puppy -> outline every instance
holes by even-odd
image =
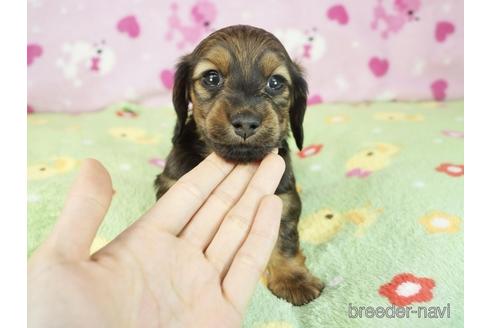
[[[267,268],[266,282],[269,289],[276,295],[295,305],[306,304],[319,296],[324,286],[322,282],[308,271],[305,265],[305,258],[300,249],[297,226],[301,210],[301,201],[297,191],[287,141],[291,129],[298,148],[302,149],[303,139],[302,124],[306,108],[307,84],[298,65],[293,62],[278,39],[267,31],[249,26],[239,25],[225,28],[214,32],[200,43],[191,54],[183,57],[177,67],[173,92],[173,102],[177,116],[172,148],[164,170],[155,180],[158,199],[182,176],[194,167],[213,151],[228,161],[244,163],[260,160],[275,148],[279,148],[279,154],[285,160],[286,170],[276,191],[284,203],[278,241]],[[188,109],[191,102],[191,115]]]

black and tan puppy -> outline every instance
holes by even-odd
[[[279,40],[269,32],[255,27],[239,25],[218,30],[201,42],[192,53],[182,58],[177,68],[173,93],[173,103],[178,117],[173,138],[173,148],[168,156],[166,168],[156,179],[157,198],[161,197],[175,181],[194,167],[213,151],[226,160],[243,163],[260,160],[276,147],[286,163],[286,169],[276,192],[284,202],[279,238],[267,268],[267,286],[276,295],[296,305],[306,304],[319,296],[323,288],[322,282],[308,271],[305,265],[305,258],[300,249],[297,226],[301,210],[301,205],[292,169],[287,141],[290,126],[297,145],[301,150],[303,141],[302,123],[306,107],[307,85],[298,66],[290,58]],[[191,102],[191,115],[188,109]]]

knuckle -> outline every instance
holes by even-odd
[[[215,202],[219,203],[219,205],[225,208],[227,208],[236,202],[237,199],[230,193],[226,191],[218,189],[219,190],[214,191],[209,198],[210,199],[214,199]]]
[[[172,189],[180,191],[188,195],[197,199],[201,199],[205,196],[201,191],[194,183],[190,181],[185,179],[180,179],[182,180],[178,180],[173,186]]]
[[[95,209],[96,210],[100,211],[104,211],[106,207],[97,195],[89,193],[88,194],[84,194],[76,193],[77,194],[72,194],[71,197],[73,199],[77,199],[81,202],[87,207],[90,207]]]
[[[250,233],[250,237],[251,237],[255,238],[258,242],[259,243],[265,244],[269,243],[275,239],[276,235],[275,231],[272,231],[272,229],[267,230],[265,229],[255,229],[253,228]]]
[[[264,269],[264,265],[263,261],[256,256],[253,255],[247,252],[243,252],[239,251],[236,257],[236,261],[238,261],[241,265],[251,269],[259,275],[263,273]]]
[[[253,194],[260,198],[265,195],[269,193],[265,188],[263,185],[256,183],[251,183],[248,187],[248,191],[252,194]]]
[[[232,213],[227,216],[227,222],[234,227],[240,230],[241,231],[248,231],[250,227],[251,220],[245,216],[241,214],[236,213]]]

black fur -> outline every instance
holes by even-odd
[[[200,138],[194,121],[191,116],[181,130],[175,129],[175,134],[173,138],[173,148],[167,158],[166,165],[163,172],[157,178],[155,184],[159,191],[159,177],[162,175],[174,180],[178,179],[196,166],[211,153],[210,149]],[[285,160],[286,168],[275,194],[280,194],[295,191],[296,185],[290,158],[290,151],[287,141],[283,140],[279,149],[279,155]],[[160,190],[158,198],[166,191]]]
[[[177,115],[177,119],[175,127],[175,137],[180,135],[183,131],[188,115],[188,108],[190,100],[189,95],[189,90],[191,64],[190,61],[189,56],[184,56],[181,60],[177,67],[174,79],[173,94],[173,103],[175,111]]]
[[[297,226],[302,208],[301,201],[296,186],[287,139],[289,125],[297,146],[301,150],[303,146],[304,135],[302,126],[307,104],[308,87],[300,67],[291,61],[282,45],[272,34],[260,29],[249,26],[233,26],[215,32],[200,44],[193,53],[182,58],[177,67],[174,84],[173,101],[177,117],[173,139],[173,147],[167,158],[167,162],[163,172],[157,176],[155,183],[157,199],[161,197],[176,181],[195,167],[213,151],[225,159],[240,163],[258,161],[264,158],[273,148],[277,148],[286,165],[285,171],[275,192],[284,202],[278,240],[269,267],[271,274],[268,279],[268,287],[278,296],[284,298],[295,305],[301,305],[309,302],[319,296],[323,287],[321,281],[312,275],[305,266],[304,257],[300,248]],[[280,125],[263,126],[265,134],[256,134],[259,140],[243,143],[222,141],[217,133],[223,124],[228,124],[226,113],[218,116],[224,122],[205,126],[202,121],[207,112],[200,112],[204,103],[215,101],[213,90],[209,90],[210,99],[203,99],[207,94],[200,98],[192,84],[192,70],[208,40],[215,42],[214,46],[219,45],[228,49],[233,57],[229,77],[229,94],[221,94],[226,101],[226,109],[231,110],[255,108],[260,113],[266,96],[274,104],[269,113],[275,113]],[[277,55],[283,58],[291,79],[290,95],[283,97],[262,93],[266,80],[259,72],[259,59],[265,49],[276,51]],[[195,103],[194,116],[187,113],[191,97]],[[251,49],[257,52],[246,60],[237,54],[251,53]],[[250,58],[258,59],[251,64]]]
[[[293,104],[292,104],[289,112],[291,129],[297,146],[300,151],[303,147],[304,132],[303,134],[303,121],[306,109],[307,103],[308,87],[307,83],[304,79],[301,74],[300,68],[296,64],[294,69],[291,70],[293,86]]]

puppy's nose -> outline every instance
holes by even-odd
[[[242,112],[232,116],[230,121],[234,129],[236,134],[244,139],[246,139],[254,134],[261,125],[261,118],[259,115],[249,112]]]

